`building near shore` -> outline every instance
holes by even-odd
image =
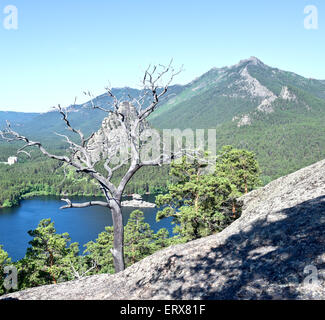
[[[8,159],[8,163],[10,166],[18,162],[18,158],[16,157],[9,157]]]

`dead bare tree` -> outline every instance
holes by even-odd
[[[61,156],[52,154],[43,147],[42,143],[33,141],[13,130],[9,121],[5,130],[0,131],[1,137],[8,142],[21,141],[25,144],[16,152],[30,155],[27,148],[36,147],[46,156],[64,163],[75,168],[77,172],[84,173],[97,181],[107,201],[93,201],[82,203],[73,203],[68,199],[63,199],[67,204],[60,209],[75,208],[83,208],[93,206],[102,206],[110,209],[112,214],[114,231],[114,240],[112,252],[114,262],[115,272],[117,273],[125,269],[124,256],[124,232],[121,199],[127,184],[137,171],[144,166],[158,166],[172,155],[161,153],[154,159],[141,159],[141,151],[146,145],[140,138],[141,133],[148,128],[146,120],[157,108],[161,99],[167,92],[170,85],[174,78],[181,70],[176,71],[173,67],[172,62],[167,66],[149,66],[143,77],[141,95],[135,99],[130,97],[126,101],[120,101],[113,93],[111,89],[106,88],[111,102],[107,107],[97,106],[89,92],[93,109],[99,109],[109,114],[108,127],[114,127],[110,130],[101,129],[102,140],[101,157],[95,156],[93,150],[98,133],[93,133],[87,139],[80,130],[73,127],[68,118],[68,112],[59,105],[57,108],[67,128],[81,140],[78,144],[68,135],[56,134],[65,139],[69,147],[69,155]],[[114,185],[111,180],[114,172],[123,166],[128,168],[118,185]],[[121,151],[121,146],[126,146],[124,158],[117,165],[113,159]],[[94,168],[102,159],[103,165],[107,174],[102,174]]]

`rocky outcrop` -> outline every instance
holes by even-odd
[[[233,117],[232,121],[234,122],[237,121],[237,127],[247,126],[251,125],[254,117],[256,116],[257,112],[260,112],[268,114],[272,113],[275,111],[273,103],[281,99],[287,102],[297,101],[298,99],[295,94],[291,92],[287,86],[282,87],[281,93],[278,97],[270,91],[262,90],[262,87],[256,86],[257,89],[262,97],[264,93],[264,98],[254,111],[247,114],[242,115],[241,117],[237,116]],[[308,105],[304,103],[307,109],[310,109]],[[248,74],[247,67],[245,73]]]
[[[87,146],[87,150],[93,162],[97,162],[104,159],[112,158],[111,163],[116,165],[120,164],[120,161],[128,160],[128,149],[130,145],[128,134],[122,127],[118,118],[115,113],[112,113],[102,121],[101,127],[88,142]],[[137,110],[130,102],[123,102],[119,104],[118,112],[125,120],[124,124],[130,131],[134,126],[134,121],[137,116]],[[144,130],[149,129],[148,123],[144,121],[140,124],[137,132],[143,132]]]
[[[154,208],[157,206],[153,203],[147,202],[146,201],[133,199],[134,200],[128,200],[124,201],[121,203],[123,207],[127,207],[142,208]]]
[[[283,86],[285,87],[282,87],[282,92],[281,90],[280,96],[283,100],[292,101],[296,101],[297,99],[297,98],[294,93],[293,93],[289,90],[287,86]]]
[[[276,98],[275,94],[266,87],[261,84],[257,79],[251,76],[246,66],[240,73],[240,74],[242,78],[240,82],[244,89],[245,88],[246,92],[253,97],[268,98]]]
[[[274,112],[274,107],[273,109],[272,103],[278,98],[274,96],[270,96],[272,97],[267,98],[264,100],[262,102],[257,108],[257,110],[266,113],[270,113]]]
[[[29,299],[325,299],[325,285],[323,276],[325,267],[325,160],[272,182],[265,187],[252,192],[240,199],[243,206],[242,216],[221,233],[189,243],[168,248],[153,255],[128,268],[124,272],[114,275],[98,275],[71,282],[32,289],[10,295],[6,298]]]
[[[241,119],[238,122],[237,127],[245,126],[247,125],[251,125],[252,121],[249,115],[245,114],[247,115],[243,115]]]
[[[127,207],[142,208],[155,208],[156,206],[156,204],[155,203],[147,202],[143,200],[141,195],[137,194],[132,194],[132,200],[126,200],[121,203],[123,207]]]

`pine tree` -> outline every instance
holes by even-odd
[[[125,257],[126,265],[129,266],[139,261],[155,252],[178,242],[178,239],[174,237],[170,238],[167,229],[160,229],[156,234],[151,228],[149,224],[144,221],[144,213],[139,210],[134,210],[131,214],[127,224],[124,228],[125,240]],[[86,260],[95,261],[98,267],[91,273],[114,273],[113,258],[110,252],[113,247],[113,227],[106,227],[104,232],[100,233],[96,241],[91,241],[86,244],[85,257]]]
[[[154,240],[154,233],[149,224],[144,222],[144,213],[139,210],[134,210],[131,214],[127,224],[125,228],[125,251],[126,265],[128,266],[133,264],[141,260],[145,257],[153,253],[153,248],[152,244]]]
[[[20,288],[33,287],[41,285],[54,284],[73,279],[73,271],[71,267],[72,262],[76,263],[78,259],[79,248],[77,243],[73,243],[68,246],[70,238],[68,233],[58,234],[51,219],[46,219],[41,221],[36,229],[28,231],[28,234],[34,239],[29,242],[30,245],[24,258],[18,262]]]
[[[228,224],[231,217],[223,211],[223,210],[230,195],[235,193],[236,189],[227,177],[220,177],[214,174],[203,174],[202,170],[205,166],[196,161],[188,162],[185,156],[182,160],[172,163],[170,173],[173,177],[177,179],[177,182],[169,186],[169,192],[165,195],[160,195],[156,198],[156,202],[159,207],[165,206],[162,210],[157,213],[157,221],[167,217],[173,217],[173,221],[176,225],[173,232],[187,240],[196,239],[213,233],[221,230]]]
[[[4,294],[5,293],[5,289],[3,285],[4,283],[4,268],[9,265],[11,264],[11,260],[9,257],[7,252],[3,250],[3,246],[0,245],[0,295]]]
[[[233,184],[237,187],[239,193],[245,194],[252,190],[256,187],[260,185],[259,174],[260,176],[260,169],[254,153],[246,150],[241,149],[237,149],[231,146],[224,146],[219,152],[221,156],[217,158],[216,170],[216,174],[221,175],[230,179]]]
[[[237,149],[231,146],[225,146],[219,151],[220,157],[217,158],[216,169],[216,175],[220,177],[224,177],[230,180],[231,184],[235,186],[232,193],[229,196],[229,200],[231,204],[232,208],[232,212],[235,218],[239,214],[236,205],[236,199],[242,195],[247,193],[255,188],[261,184],[261,182],[259,178],[260,174],[260,169],[254,153],[246,150],[241,149]]]

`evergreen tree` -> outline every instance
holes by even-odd
[[[40,285],[54,284],[73,279],[73,273],[72,264],[78,261],[79,248],[77,243],[73,243],[68,246],[70,240],[69,233],[57,234],[53,223],[50,218],[41,221],[35,230],[28,231],[28,233],[33,239],[28,243],[32,246],[27,249],[26,256],[21,260],[18,263],[20,286],[22,288],[39,286]]]
[[[99,234],[97,240],[88,242],[85,246],[86,248],[84,252],[85,256],[88,261],[95,261],[97,266],[95,271],[98,273],[114,273],[113,258],[111,252],[113,245],[113,227],[106,227],[104,231]]]
[[[154,247],[153,251],[157,251],[165,248],[170,246],[171,245],[176,244],[180,241],[179,240],[177,237],[173,237],[171,238],[169,233],[167,229],[163,228],[162,227],[154,236],[154,240],[153,247]]]
[[[224,146],[220,151],[220,157],[217,158],[216,170],[216,174],[222,176],[226,177],[230,179],[231,183],[235,185],[237,189],[240,194],[245,194],[252,190],[256,187],[260,185],[259,174],[260,176],[260,169],[254,153],[246,150],[241,149],[237,149],[231,146]]]
[[[139,210],[134,210],[131,214],[127,224],[124,228],[125,232],[125,257],[126,265],[129,266],[158,251],[172,244],[177,243],[178,239],[176,237],[170,238],[167,229],[161,229],[155,234],[148,223],[144,222],[144,213]],[[113,227],[106,227],[104,232],[100,233],[96,241],[91,241],[86,244],[85,259],[91,261],[95,261],[97,266],[93,273],[114,273],[113,259],[110,251],[113,247]]]
[[[215,174],[220,177],[224,177],[230,180],[231,184],[235,187],[232,192],[229,196],[229,201],[232,207],[232,212],[235,218],[238,214],[238,208],[236,208],[236,199],[242,195],[247,193],[255,188],[261,184],[261,181],[259,179],[260,173],[260,169],[254,153],[246,150],[241,149],[237,149],[229,145],[224,147],[219,151],[220,157],[217,158],[216,169]]]
[[[170,174],[176,178],[177,182],[169,186],[169,192],[165,195],[160,195],[156,198],[156,202],[159,207],[165,206],[161,211],[157,213],[157,221],[167,217],[173,217],[175,225],[174,233],[179,234],[187,240],[196,239],[213,233],[221,230],[233,220],[231,216],[223,210],[230,196],[236,192],[236,188],[227,177],[220,177],[214,174],[204,174],[202,169],[206,166],[201,164],[196,160],[189,163],[185,156],[179,161],[172,163],[171,167]]]
[[[131,265],[141,260],[145,257],[153,253],[153,248],[152,243],[154,239],[154,233],[149,224],[144,222],[144,216],[143,212],[139,210],[134,210],[131,214],[127,224],[125,228],[125,260],[127,266]]]
[[[11,264],[11,260],[9,257],[7,252],[3,250],[3,246],[0,245],[0,295],[4,294],[5,293],[5,289],[3,285],[4,283],[4,268],[9,265]]]

